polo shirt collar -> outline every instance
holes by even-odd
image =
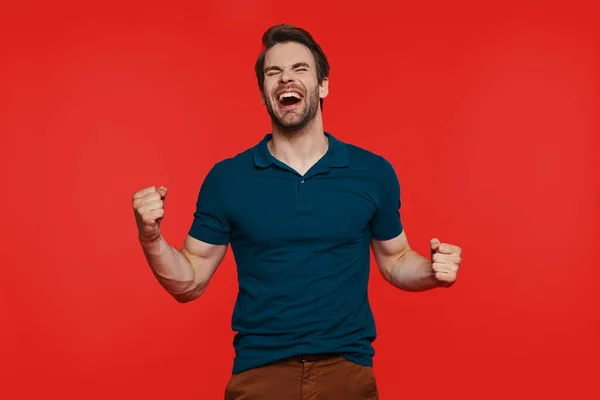
[[[338,140],[328,132],[323,132],[328,138],[328,149],[325,157],[328,167],[345,167],[349,165],[349,157],[346,144]],[[268,132],[255,148],[254,155],[254,161],[256,166],[265,168],[271,165],[275,162],[275,159],[270,152],[266,143],[272,138],[272,134]]]

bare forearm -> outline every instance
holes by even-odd
[[[399,259],[393,265],[388,281],[395,286],[406,291],[424,291],[442,286],[436,278],[431,261],[412,250],[409,250]]]
[[[157,239],[150,241],[140,240],[145,255],[149,265],[155,276],[158,281],[165,290],[175,297],[189,292],[197,286],[195,283],[196,279],[194,270],[189,262],[182,253],[167,243],[161,234]]]

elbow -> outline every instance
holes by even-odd
[[[181,304],[188,303],[196,299],[192,297],[180,294],[172,294],[172,296],[177,302]]]
[[[177,293],[171,293],[172,297],[179,303],[183,304],[184,303],[188,303],[193,301],[200,297],[204,292],[207,286],[204,285],[199,285],[185,292],[176,294]]]
[[[177,302],[178,303],[182,304],[189,303],[195,300],[199,297],[200,297],[198,294],[198,296],[185,293],[183,294],[171,294],[172,296]]]
[[[182,304],[189,303],[196,299],[194,298],[190,298],[178,296],[176,297],[174,297],[177,302],[177,303]]]

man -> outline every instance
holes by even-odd
[[[231,243],[238,270],[239,292],[233,314],[232,327],[237,332],[234,342],[236,353],[231,378],[225,392],[225,399],[279,399],[292,400],[306,398],[357,400],[379,398],[372,370],[373,349],[371,344],[376,337],[375,326],[367,295],[371,248],[384,279],[401,290],[418,291],[453,285],[461,259],[461,248],[431,239],[431,254],[426,258],[410,249],[400,218],[400,188],[394,169],[383,157],[341,141],[323,129],[322,114],[323,102],[328,93],[329,64],[324,52],[307,31],[288,25],[277,25],[263,35],[264,50],[256,61],[256,72],[262,100],[272,120],[272,130],[256,146],[214,165],[202,183],[192,224],[183,247],[178,250],[169,245],[160,234],[160,222],[164,216],[163,202],[168,189],[151,187],[135,193],[133,203],[141,243],[150,266],[159,283],[178,301],[187,302],[201,297]]]

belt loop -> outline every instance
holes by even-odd
[[[297,358],[298,362],[303,363],[306,361],[304,356],[302,355],[298,355]]]

